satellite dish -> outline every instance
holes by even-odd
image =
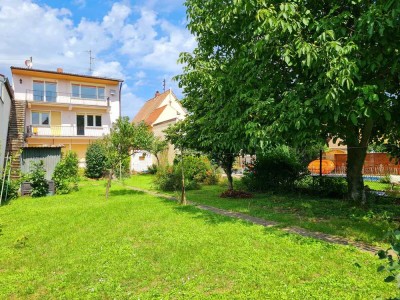
[[[27,60],[26,59],[25,64],[27,67],[27,68],[31,69],[33,65],[33,64],[31,60]]]

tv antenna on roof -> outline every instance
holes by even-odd
[[[165,93],[166,89],[166,81],[164,77],[163,84],[163,90]]]
[[[25,64],[28,69],[32,69],[33,64],[32,57],[29,58],[31,59],[25,60]]]
[[[93,70],[92,68],[92,64],[95,59],[96,58],[92,57],[92,50],[89,50],[85,52],[89,53],[89,71],[91,74]]]

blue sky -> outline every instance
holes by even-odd
[[[156,90],[162,91],[162,82],[165,77],[167,88],[172,88],[179,98],[183,95],[171,77],[181,72],[181,67],[176,62],[180,52],[193,50],[196,44],[194,38],[186,28],[186,18],[183,0],[130,0],[115,1],[73,0],[69,1],[43,0],[0,0],[0,27],[7,30],[1,30],[0,57],[0,73],[10,76],[9,66],[24,66],[24,61],[32,56],[34,68],[52,70],[62,67],[66,72],[89,74],[89,55],[87,51],[91,49],[94,60],[92,75],[120,78],[124,80],[122,99],[122,114],[132,118],[146,100],[153,97]]]

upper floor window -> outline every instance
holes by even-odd
[[[55,82],[39,81],[33,81],[33,100],[38,101],[55,102],[57,97],[57,85]]]
[[[88,99],[99,99],[103,100],[105,97],[105,88],[103,87],[96,86],[92,86],[76,84],[72,84],[72,97]]]

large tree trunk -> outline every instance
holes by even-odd
[[[227,176],[228,182],[228,188],[229,190],[233,190],[234,189],[233,184],[232,169],[235,157],[231,154],[227,154],[224,158],[222,162],[222,167]]]
[[[348,153],[347,162],[347,172],[348,194],[348,198],[358,204],[365,205],[367,201],[366,196],[362,174],[363,167],[372,130],[373,124],[372,119],[368,119],[362,129],[354,128],[353,134],[350,133],[347,139],[347,149]]]
[[[349,200],[353,201],[362,205],[366,205],[366,196],[364,188],[364,184],[362,175],[362,171],[367,149],[359,147],[353,147],[350,145],[348,145],[347,170],[348,194]]]

